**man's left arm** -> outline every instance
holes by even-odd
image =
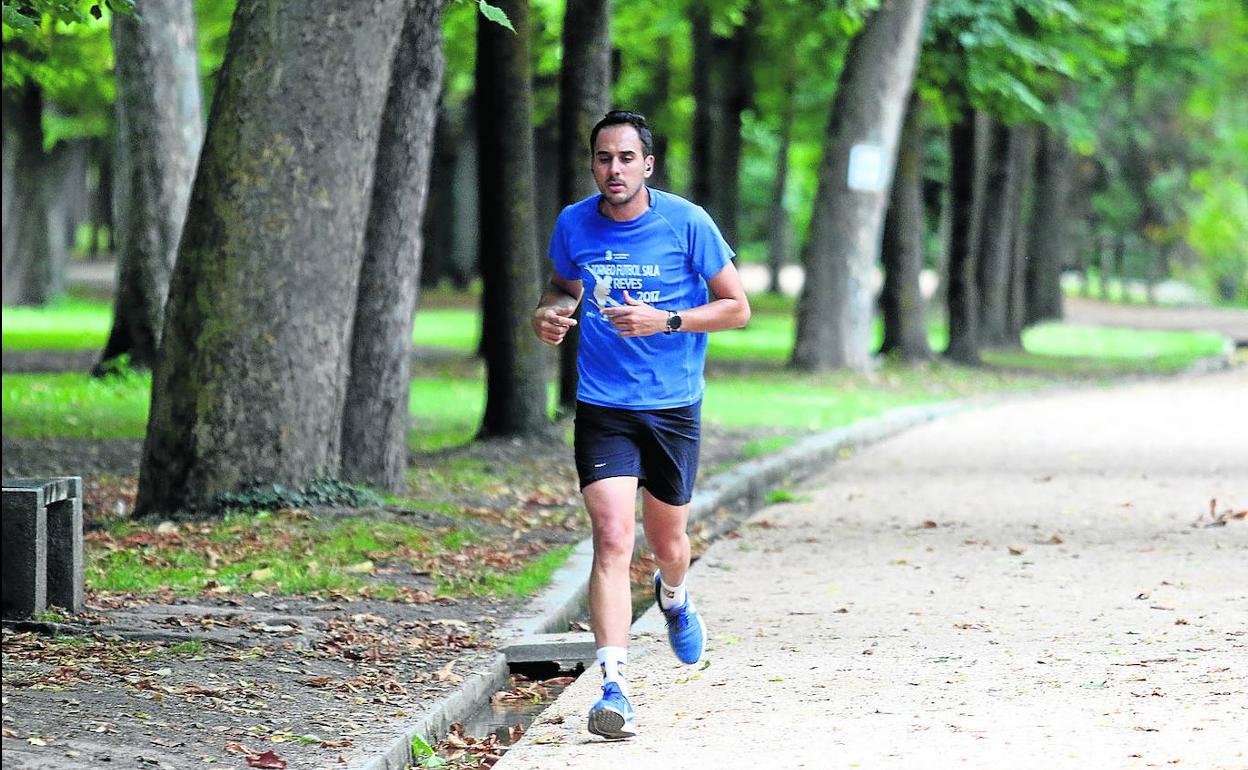
[[[678,333],[693,332],[710,332],[743,327],[750,319],[751,309],[738,272],[730,260],[718,273],[706,282],[715,299],[701,306],[677,310],[682,321]],[[604,312],[622,337],[638,337],[667,332],[669,312],[637,301],[625,292],[625,306],[606,308]]]

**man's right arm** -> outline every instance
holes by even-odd
[[[569,329],[577,324],[577,320],[571,317],[580,301],[583,289],[582,281],[565,279],[554,272],[531,319],[535,332],[541,341],[551,345],[560,345]]]

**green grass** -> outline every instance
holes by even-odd
[[[134,374],[98,379],[83,373],[58,373],[54,374],[4,374],[2,378],[3,431],[6,438],[48,438],[131,439],[144,437],[148,417],[151,382],[150,374]]]
[[[1215,333],[1146,331],[1049,323],[1027,329],[1023,337],[1024,353],[987,352],[984,357],[992,363],[1033,368],[1049,368],[1059,372],[1080,368],[1093,371],[1172,371],[1189,365],[1197,359],[1222,354],[1225,343],[1223,337]]]
[[[455,595],[483,595],[503,597],[522,597],[531,595],[549,584],[554,572],[566,561],[575,546],[569,545],[557,548],[532,561],[516,572],[502,573],[491,570],[483,570],[465,578],[440,582],[439,587],[443,592]]]
[[[65,350],[102,349],[111,328],[112,308],[109,303],[73,298],[63,298],[41,307],[4,307],[2,311],[2,330],[0,336],[4,350]]]
[[[62,351],[103,349],[112,324],[112,307],[110,303],[83,298],[65,297],[41,307],[4,307],[2,311],[2,346],[8,351],[55,350]],[[468,352],[476,351],[480,332],[479,314],[470,307],[432,307],[420,309],[414,321],[413,339],[414,345]]]
[[[774,300],[772,312],[758,312],[747,329],[712,335],[710,345],[711,373],[703,412],[709,423],[730,427],[785,427],[808,431],[838,427],[894,408],[991,390],[1027,386],[1018,376],[989,371],[972,371],[939,363],[920,369],[884,364],[879,375],[867,376],[843,372],[817,376],[800,374],[780,367],[789,354],[794,332],[790,301]],[[3,375],[3,431],[9,438],[143,438],[148,412],[150,375],[136,374],[99,380],[80,373]],[[1204,356],[1221,353],[1223,341],[1216,334],[1152,332],[1046,324],[1030,330],[1024,336],[1025,351],[987,351],[988,362],[1013,370],[1035,370],[1055,377],[1074,373],[1098,375],[1173,370]],[[480,423],[485,403],[485,385],[481,365],[452,363],[440,372],[423,373],[412,380],[410,409],[414,419],[408,442],[412,451],[423,452],[459,445],[471,440]],[[21,344],[59,334],[62,342],[107,328],[107,305],[68,299],[43,311],[5,308],[5,348],[13,335]],[[471,307],[434,307],[419,313],[414,338],[421,344],[440,346],[468,353],[475,349],[479,325]],[[782,439],[764,439],[746,448],[751,457],[781,448]],[[755,365],[749,373],[724,373],[713,368],[718,363]],[[928,336],[937,350],[944,344],[945,329],[934,323]],[[477,469],[477,476],[497,474],[497,469]]]
[[[156,532],[155,525],[127,521],[115,523],[104,536],[94,535],[87,551],[86,577],[93,590],[145,593],[168,589],[179,595],[193,595],[211,589],[242,593],[263,591],[274,594],[323,595],[365,592],[375,598],[396,599],[401,592],[394,584],[368,574],[388,564],[404,571],[415,566],[437,572],[439,560],[485,542],[479,534],[459,529],[434,531],[402,521],[356,517],[323,519],[294,513],[258,513],[238,512],[220,520],[184,524],[176,537]],[[439,582],[439,593],[455,596],[526,597],[547,584],[572,549],[568,546],[548,553],[511,572],[477,568]]]

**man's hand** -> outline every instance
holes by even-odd
[[[569,329],[577,324],[576,319],[570,317],[576,309],[574,305],[565,306],[561,305],[553,306],[539,306],[535,311],[531,319],[534,330],[540,340],[548,344],[557,346],[562,343]]]
[[[666,331],[668,313],[634,299],[625,290],[624,295],[625,304],[621,306],[614,306],[603,309],[602,313],[612,324],[621,337],[636,337],[647,336]]]

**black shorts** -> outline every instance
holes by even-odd
[[[690,501],[697,472],[700,442],[700,401],[690,406],[652,410],[633,410],[599,406],[578,401],[575,418],[574,451],[581,488],[605,478],[626,476],[633,477],[656,498],[671,505],[684,505]]]

